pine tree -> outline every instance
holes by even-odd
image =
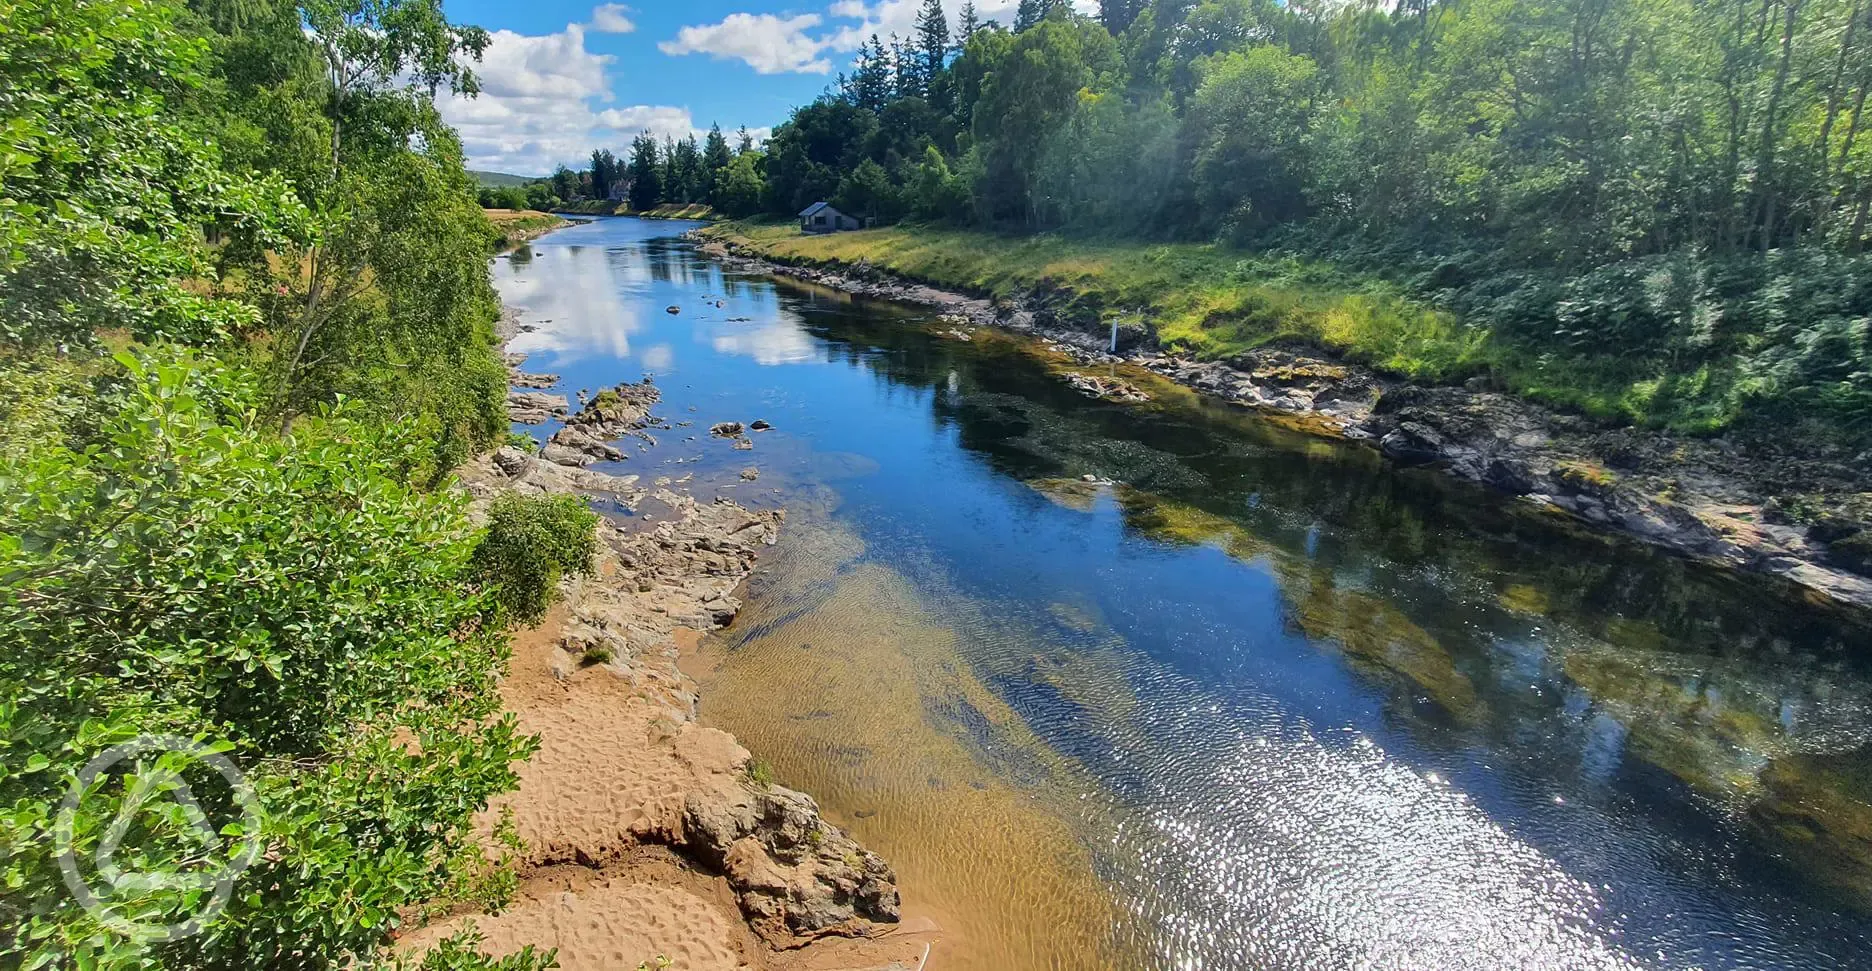
[[[633,139],[630,173],[633,180],[629,200],[632,208],[640,211],[654,208],[662,199],[662,168],[659,157],[658,143],[646,132]]]
[[[861,49],[855,62],[851,100],[857,105],[871,111],[880,111],[892,96],[893,76],[894,67],[880,38],[875,33]]]
[[[1025,31],[1037,25],[1047,12],[1049,4],[1042,0],[1020,0],[1017,10],[1014,30],[1018,33]]]
[[[983,26],[973,0],[965,0],[959,17],[956,50],[958,55],[964,50],[971,39]]]
[[[1116,36],[1127,30],[1142,12],[1146,0],[1100,0],[1100,19],[1109,32]]]
[[[736,150],[737,154],[746,154],[755,150],[753,137],[745,125],[739,127],[737,145]]]
[[[703,170],[704,194],[712,204],[723,171],[733,162],[734,155],[719,125],[713,124],[707,136],[703,153]]]
[[[948,58],[950,36],[947,16],[940,0],[926,0],[916,24],[918,50],[921,60],[921,78],[924,96],[934,102],[936,98],[936,88]]]
[[[893,32],[890,44],[891,87],[890,98],[922,97],[926,86],[922,76],[921,61],[908,42]]]

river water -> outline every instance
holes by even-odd
[[[1432,473],[1392,470],[1367,449],[1315,439],[1142,377],[1157,399],[1144,407],[1093,402],[1065,386],[1057,354],[989,331],[961,340],[928,314],[726,272],[678,237],[690,224],[610,219],[556,233],[495,263],[496,284],[536,328],[513,344],[572,393],[654,374],[670,420],[694,422],[608,471],[684,481],[691,489],[789,510],[785,535],[750,581],[744,614],[685,663],[703,684],[703,721],[734,731],[781,782],[814,793],[830,817],[897,866],[909,914],[942,927],[930,967],[940,969],[1872,968],[1872,638],[1845,618],[1630,545],[1582,534]],[[769,420],[748,452],[706,435],[712,422]]]

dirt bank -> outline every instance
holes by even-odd
[[[860,296],[933,307],[956,325],[1004,328],[1051,342],[1083,365],[1141,369],[1210,395],[1279,415],[1314,433],[1366,442],[1401,464],[1439,468],[1592,528],[1621,534],[1700,561],[1774,578],[1862,620],[1872,605],[1872,498],[1864,461],[1819,460],[1763,442],[1684,438],[1637,428],[1609,428],[1498,392],[1480,383],[1462,387],[1420,387],[1305,347],[1264,347],[1225,361],[1201,361],[1161,350],[1148,320],[1118,328],[1074,326],[1050,311],[1060,295],[1034,291],[1004,302],[952,292],[882,272],[868,265],[793,265],[774,261],[718,234],[699,237],[705,253],[740,270],[788,278]],[[1133,400],[1138,389],[1087,374],[1073,384],[1091,396]],[[948,336],[967,340],[967,331],[951,326]]]

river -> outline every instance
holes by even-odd
[[[943,927],[932,969],[1165,969],[1872,968],[1872,638],[1849,621],[1750,582],[1577,530],[1431,472],[1393,470],[1368,449],[1304,436],[1263,418],[1139,377],[1156,400],[1128,407],[1084,398],[1060,380],[1063,357],[987,330],[961,338],[929,314],[727,272],[678,238],[691,224],[609,219],[560,231],[496,261],[495,282],[534,328],[512,344],[572,393],[654,374],[668,419],[693,423],[605,471],[684,481],[695,490],[788,510],[786,533],[750,582],[743,615],[684,662],[701,683],[703,721],[736,733],[780,782],[815,794],[830,817],[897,866],[908,913]],[[712,422],[772,422],[744,452],[706,434]]]

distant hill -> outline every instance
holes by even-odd
[[[479,185],[483,187],[496,188],[523,185],[539,180],[537,178],[503,173],[472,170],[468,170],[470,175],[476,178]]]

